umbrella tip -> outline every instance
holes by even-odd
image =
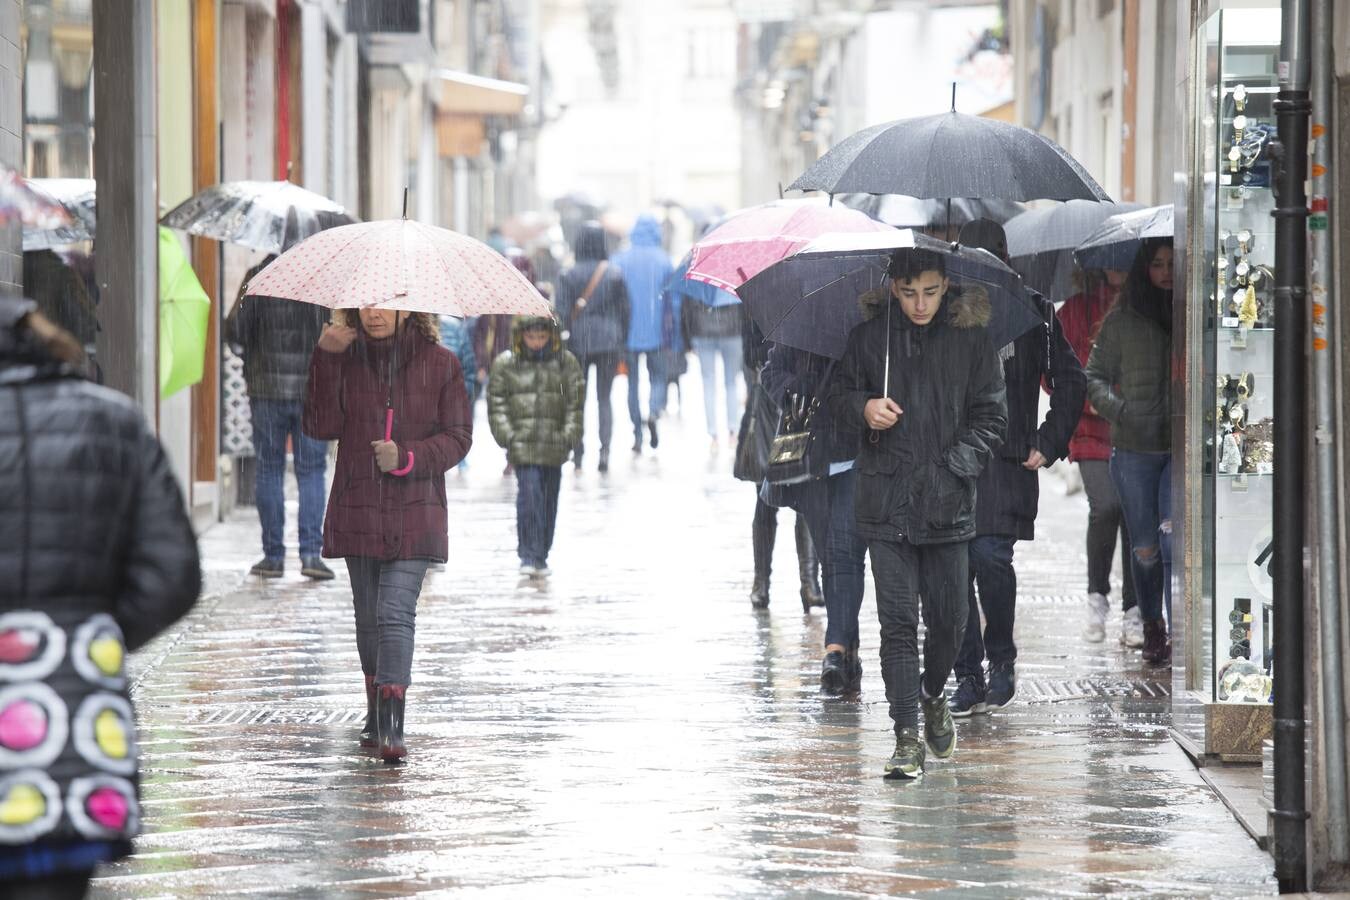
[[[951,111],[956,113],[956,100],[957,84],[954,80],[952,83],[951,100]]]
[[[409,186],[405,184],[405,188],[403,194],[403,199],[402,218],[406,220],[408,213]]]
[[[294,164],[293,161],[287,161],[286,166],[286,181],[292,181],[293,171]]]

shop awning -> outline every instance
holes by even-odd
[[[438,70],[434,73],[439,82],[436,104],[442,113],[458,115],[518,115],[522,113],[530,90],[528,85],[485,77],[451,70]]]

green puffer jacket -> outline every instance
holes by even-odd
[[[1110,423],[1112,447],[1134,452],[1167,452],[1171,450],[1170,407],[1171,335],[1160,325],[1122,301],[1104,320],[1086,366],[1089,400],[1098,413]]]
[[[512,324],[511,350],[498,355],[492,366],[487,389],[490,428],[495,441],[506,450],[511,465],[561,466],[582,436],[585,386],[580,366],[575,356],[562,348],[561,336],[551,318],[518,316]],[[536,357],[525,348],[522,334],[527,327],[543,323],[552,331],[549,344]]]

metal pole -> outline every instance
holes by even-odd
[[[1275,442],[1278,456],[1274,476],[1274,722],[1275,787],[1273,853],[1280,893],[1303,893],[1307,887],[1305,767],[1304,584],[1307,393],[1305,387],[1307,340],[1307,199],[1305,190],[1310,110],[1307,42],[1309,33],[1308,3],[1303,0],[1283,0],[1278,97],[1274,104],[1278,125],[1276,165],[1275,343]]]
[[[1329,0],[1313,0],[1310,13],[1311,57],[1312,149],[1310,241],[1314,387],[1316,406],[1315,465],[1317,589],[1320,637],[1321,701],[1328,846],[1330,858],[1338,863],[1350,860],[1350,830],[1347,826],[1347,772],[1345,732],[1341,726],[1344,697],[1343,666],[1340,637],[1342,629],[1339,559],[1340,515],[1337,470],[1337,407],[1332,335],[1336,326],[1335,292],[1331,290],[1336,264],[1329,200],[1334,182],[1331,173],[1336,138],[1333,128],[1336,118],[1332,85],[1331,11]]]

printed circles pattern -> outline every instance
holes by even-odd
[[[125,642],[114,618],[101,612],[76,623],[68,633],[43,612],[21,610],[0,615],[0,846],[26,843],[57,831],[64,816],[76,834],[90,840],[116,839],[134,834],[140,824],[136,787],[137,750],[133,710],[125,695]],[[73,716],[70,706],[79,702]],[[76,768],[86,774],[71,775]]]
[[[247,293],[309,302],[332,308],[376,307],[455,316],[514,314],[552,317],[552,306],[507,259],[483,243],[459,233],[409,220],[386,220],[338,227],[317,233],[282,255],[247,284]]]

